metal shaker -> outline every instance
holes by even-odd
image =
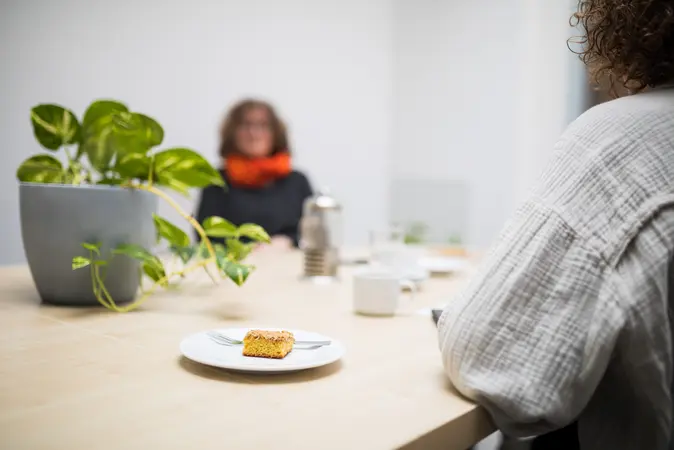
[[[311,280],[324,281],[336,278],[339,264],[339,249],[342,243],[342,207],[330,194],[328,189],[322,189],[304,202],[302,218],[300,222],[300,248],[303,252],[304,258],[304,277]]]

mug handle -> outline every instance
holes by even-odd
[[[413,313],[413,308],[412,304],[416,293],[418,289],[418,285],[414,282],[410,280],[400,280],[400,286],[409,289],[406,293],[408,298],[405,299],[404,303],[406,304],[405,307],[399,307],[399,311],[404,315],[408,315]]]
[[[414,300],[415,295],[417,291],[417,284],[410,280],[401,280],[400,283],[401,287],[404,287],[408,289],[409,300]]]

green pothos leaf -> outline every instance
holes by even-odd
[[[145,139],[149,147],[159,146],[162,142],[164,137],[164,132],[162,127],[157,121],[150,117],[142,114],[138,114],[142,120],[145,126]]]
[[[72,259],[72,269],[74,270],[86,267],[91,264],[91,259],[86,257],[78,256],[77,256]]]
[[[180,248],[188,247],[190,244],[189,236],[181,229],[167,220],[154,213],[153,218],[158,237],[166,239],[171,245]]]
[[[155,282],[160,282],[164,286],[168,284],[168,280],[165,279],[166,275],[166,272],[162,262],[156,257],[151,260],[148,260],[142,263],[142,269],[145,274]]]
[[[83,248],[89,250],[98,255],[100,255],[101,242],[91,243],[86,242],[81,244]]]
[[[19,167],[16,174],[18,180],[23,182],[42,183],[60,183],[64,181],[65,175],[62,165],[59,160],[47,154],[39,154],[31,157],[25,160]]]
[[[151,160],[149,157],[141,153],[131,153],[118,158],[114,167],[114,171],[122,177],[125,178],[134,178],[144,180],[149,179]]]
[[[195,256],[202,259],[206,259],[210,257],[211,256],[207,246],[204,241],[200,241],[194,248],[195,248]]]
[[[253,267],[245,265],[232,261],[226,259],[222,264],[222,268],[219,263],[218,265],[225,274],[229,278],[237,285],[239,286],[243,285],[253,269]]]
[[[226,250],[229,257],[234,261],[241,261],[245,259],[251,252],[255,247],[256,243],[244,243],[235,238],[231,238],[226,240]]]
[[[224,270],[228,261],[228,255],[227,250],[221,243],[217,243],[213,245],[215,253],[216,260],[216,264],[220,270]]]
[[[243,237],[247,237],[255,241],[262,242],[270,242],[270,237],[263,227],[258,225],[249,223],[245,223],[238,227],[238,235]]]
[[[99,172],[104,173],[111,169],[113,160],[122,158],[127,155],[135,153],[144,154],[149,150],[150,146],[147,140],[147,131],[145,121],[139,114],[125,111],[116,111],[99,117],[94,121],[83,128],[82,133],[82,141],[78,153],[86,153],[91,165]]]
[[[225,219],[217,216],[213,216],[205,219],[202,225],[206,234],[211,237],[222,238],[239,236],[238,235],[237,227],[233,224]]]
[[[192,246],[180,247],[172,245],[168,249],[175,255],[185,264],[186,264],[197,254],[198,248],[197,246]]]
[[[82,124],[85,127],[89,126],[102,117],[110,115],[119,112],[127,112],[129,111],[127,106],[119,102],[111,100],[98,100],[91,103],[84,114]]]
[[[156,176],[156,183],[175,189],[178,188],[182,190],[189,188],[204,188],[210,185],[224,186],[224,181],[221,175],[203,156],[192,150],[185,148],[174,148],[154,153],[154,168],[153,172]]]
[[[124,255],[136,260],[143,262],[151,259],[155,257],[150,251],[141,246],[133,244],[121,244],[112,250],[112,254],[117,254]]]
[[[59,105],[51,104],[41,104],[32,108],[30,114],[34,135],[38,142],[45,148],[49,150],[56,150],[64,145],[73,144],[79,141],[80,137],[80,125],[76,117],[73,112]]]
[[[141,262],[141,268],[144,274],[154,281],[159,282],[164,286],[168,284],[168,280],[165,279],[166,273],[163,263],[159,258],[143,247],[135,244],[123,244],[118,246],[113,250],[113,254],[121,254]]]

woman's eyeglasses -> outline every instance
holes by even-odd
[[[242,121],[239,126],[240,128],[252,131],[269,131],[271,127],[269,122],[263,121]]]

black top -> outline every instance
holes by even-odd
[[[221,170],[223,178],[227,184],[226,188],[215,186],[209,186],[202,191],[197,212],[197,220],[201,223],[209,216],[219,216],[238,226],[244,223],[254,223],[261,226],[272,236],[284,235],[291,238],[296,247],[298,244],[299,226],[304,200],[313,194],[308,180],[301,172],[293,171],[287,177],[277,180],[262,188],[244,188],[235,186],[230,183],[225,172]],[[214,242],[223,242],[214,238]]]
[[[541,436],[534,438],[531,444],[530,450],[580,450],[580,445],[578,435],[578,429],[577,422],[573,422],[573,423],[563,428]]]

